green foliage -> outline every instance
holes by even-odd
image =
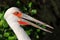
[[[20,1],[18,1],[17,0],[16,5],[20,5]]]
[[[36,14],[37,12],[37,10],[36,9],[32,9],[31,12],[32,14]]]
[[[42,28],[46,28],[46,26],[44,25],[42,25]]]
[[[4,20],[3,25],[4,28],[7,28],[8,27],[8,23]]]
[[[39,35],[36,35],[36,38],[39,38]]]
[[[33,2],[29,2],[28,5],[30,14],[32,15],[37,14],[37,10],[32,8]]]
[[[9,35],[8,40],[16,40],[16,37],[14,36],[10,36]]]
[[[33,29],[30,29],[26,31],[28,35],[30,35],[32,30]]]
[[[32,6],[32,2],[30,2],[29,4],[28,2],[28,7],[31,8]]]
[[[3,37],[1,33],[0,36],[1,39]]]
[[[0,20],[2,18],[3,14],[0,13]]]
[[[1,28],[3,24],[0,20],[0,28]]]
[[[4,37],[9,37],[10,33],[9,32],[5,32],[4,35]]]
[[[37,29],[37,32],[40,32],[40,29]]]

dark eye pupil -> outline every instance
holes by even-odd
[[[15,13],[18,14],[18,12]]]

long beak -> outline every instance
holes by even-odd
[[[46,25],[45,26],[50,28],[53,29],[55,29],[49,25],[45,23],[43,23],[43,22],[31,17],[32,16],[27,15],[23,13],[21,14],[23,15],[22,18],[25,18],[23,19],[22,20],[27,22],[34,27],[38,28],[47,32],[52,33],[52,32],[39,26],[31,22],[27,21],[28,20],[29,20],[32,21],[33,21],[42,25]],[[26,20],[25,19],[26,19],[28,19]]]
[[[51,29],[54,29],[53,27],[50,26],[50,25],[47,25],[46,23],[44,23],[36,19],[31,17],[32,17],[23,13],[18,14],[18,17],[19,17],[19,15],[21,16],[20,19],[22,19],[22,21],[24,21],[30,24],[29,25],[32,25],[32,26],[40,29],[50,33],[52,33],[52,32],[46,29],[43,28],[31,22],[30,21],[33,21],[42,25],[45,25],[47,27],[51,28]],[[22,16],[20,14],[22,14]],[[26,21],[25,19],[27,19]],[[30,21],[27,21],[30,20]]]
[[[39,26],[31,22],[24,19],[21,20],[24,21],[28,23],[30,24],[28,25],[31,25],[36,28],[40,29],[47,32],[52,33],[52,32]]]
[[[24,18],[28,20],[33,21],[42,25],[46,25],[45,26],[50,28],[53,29],[55,29],[53,27],[43,22],[31,17],[32,16],[27,15],[23,13],[22,19],[23,18]]]

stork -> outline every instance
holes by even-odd
[[[53,29],[54,29],[54,28],[48,25],[47,24],[40,21],[26,14],[21,12],[17,7],[13,7],[9,8],[5,13],[4,18],[6,20],[10,27],[16,35],[18,39],[19,40],[32,40],[30,38],[21,26],[22,25],[32,25],[32,26],[40,29],[47,32],[52,33],[52,32],[37,25],[31,22],[30,22],[31,21],[33,21],[42,25],[46,25],[45,26],[50,28]],[[29,21],[27,21],[29,20],[31,20]]]

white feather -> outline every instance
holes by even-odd
[[[18,39],[19,40],[31,40],[24,30],[18,23],[17,20],[19,19],[17,17],[12,14],[16,11],[19,11],[18,8],[14,7],[11,8],[9,8],[5,13],[4,17],[7,22],[13,31],[16,35]]]

